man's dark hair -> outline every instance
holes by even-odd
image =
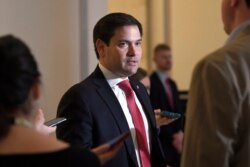
[[[23,108],[24,114],[28,114],[31,110],[24,110],[24,104],[28,101],[28,97],[34,83],[40,75],[37,64],[32,53],[27,45],[20,39],[12,35],[6,35],[0,37],[0,139],[5,136],[8,132],[10,127],[11,122],[10,122],[8,117],[14,113],[16,108]]]
[[[129,77],[135,80],[140,81],[144,78],[148,76],[148,75],[147,71],[141,68],[138,68],[137,72],[131,76]]]
[[[154,53],[155,53],[161,50],[171,50],[170,46],[166,44],[158,44],[154,49]]]
[[[111,38],[114,34],[116,29],[120,27],[125,26],[136,25],[138,28],[142,37],[143,33],[142,27],[140,23],[137,19],[132,16],[128,14],[122,13],[111,13],[101,18],[96,24],[93,31],[93,40],[96,54],[98,59],[99,59],[99,55],[96,48],[95,44],[98,39],[102,40],[105,44],[109,45],[110,40]]]

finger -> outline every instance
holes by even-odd
[[[49,127],[43,124],[44,125],[40,125],[42,126],[38,129],[39,132],[43,134],[48,135],[54,132],[55,132],[56,128],[57,127]]]
[[[49,134],[56,132],[54,131],[56,131],[56,127],[47,127],[47,131],[46,129],[48,135]]]
[[[36,117],[35,118],[37,123],[40,124],[45,122],[44,114],[42,109],[39,108],[36,113]]]
[[[95,148],[91,149],[91,151],[97,154],[100,154],[106,152],[110,149],[110,146],[106,144],[102,144],[104,145],[101,145]]]
[[[160,109],[156,109],[154,110],[155,114],[158,114],[162,111]]]
[[[101,164],[103,164],[107,161],[109,160],[117,154],[117,153],[123,145],[123,143],[120,143],[116,145],[116,146],[109,149],[108,150],[108,151],[98,155],[99,158],[101,162]]]

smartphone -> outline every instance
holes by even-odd
[[[122,134],[115,138],[107,142],[106,144],[110,145],[110,149],[111,149],[128,138],[129,136],[130,138],[131,133],[130,135],[130,131],[129,131],[122,133]]]
[[[181,114],[179,113],[167,111],[161,111],[160,114],[162,116],[167,117],[171,119],[177,119],[181,117]]]
[[[50,127],[52,127],[56,126],[61,123],[67,120],[65,117],[58,117],[60,118],[55,118],[44,123],[46,125]]]

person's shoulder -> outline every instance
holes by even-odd
[[[104,76],[99,68],[100,67],[96,67],[96,69],[89,75],[84,78],[84,79],[70,87],[68,90],[77,89],[84,87],[90,84],[90,86],[92,81],[93,83],[93,80],[100,79],[105,79]]]
[[[129,79],[129,80],[132,86],[138,88],[136,89],[140,88],[144,88],[142,89],[145,90],[147,92],[146,88],[145,87],[140,81],[130,78]]]
[[[174,79],[169,77],[169,82],[175,85],[177,85],[175,80]]]
[[[88,76],[88,77],[81,81],[73,85],[66,91],[64,95],[72,94],[76,94],[74,93],[78,94],[78,93],[91,91],[94,86],[93,82],[94,80],[94,78],[90,76]]]
[[[242,53],[243,49],[239,49],[239,46],[234,44],[229,44],[231,45],[226,45],[214,51],[207,55],[203,58],[197,63],[197,66],[222,66],[227,64],[231,62],[233,58],[234,59],[237,59],[241,57],[237,56]],[[250,51],[250,46],[249,48],[249,53]]]
[[[149,77],[151,82],[153,82],[157,81],[159,77],[158,76],[156,72],[157,71],[153,71],[150,75]]]
[[[157,76],[156,71],[152,71],[151,75],[150,73],[150,78],[152,78],[156,76],[156,74]]]
[[[15,149],[14,151],[22,153],[47,153],[56,151],[64,149],[68,147],[69,146],[68,144],[53,137],[45,135],[39,132],[33,128],[24,128],[20,126],[13,126],[9,134],[8,139],[6,142],[8,141],[9,143],[12,142],[12,146],[16,148]],[[14,140],[15,138],[19,138],[18,142],[13,142],[13,138]],[[21,145],[19,144],[22,143]]]
[[[209,53],[199,60],[197,64],[196,63],[196,67],[203,66],[207,64],[210,64],[217,63],[224,57],[226,52],[227,52],[227,48],[228,47],[225,46],[221,47]]]
[[[35,141],[36,141],[33,146],[38,150],[40,150],[42,152],[48,152],[61,150],[65,149],[69,147],[69,144],[59,140],[53,137],[42,134],[38,132],[34,132],[32,136],[32,140]]]
[[[236,45],[226,45],[222,47],[221,47],[202,58],[196,65],[194,69],[194,73],[208,73],[216,71],[218,71],[221,73],[228,71],[228,67],[232,65],[234,62],[233,60],[239,58],[238,53],[240,51],[235,48]]]
[[[143,86],[143,84],[141,82],[130,77],[129,76],[129,80],[132,85],[136,85]]]

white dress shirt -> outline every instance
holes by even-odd
[[[120,104],[126,118],[128,125],[130,129],[131,135],[135,149],[137,159],[139,167],[141,167],[139,154],[135,131],[134,124],[128,107],[126,97],[124,92],[123,91],[117,84],[124,80],[128,79],[128,77],[122,78],[121,78],[110,71],[103,66],[99,63],[99,67],[113,91],[117,98]],[[148,148],[150,153],[149,138],[149,133],[148,122],[146,116],[144,112],[141,104],[136,95],[134,91],[133,91],[136,103],[141,113],[143,119],[144,125],[146,132]]]

